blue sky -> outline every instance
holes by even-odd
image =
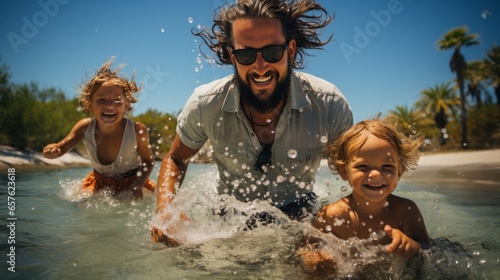
[[[135,71],[135,80],[142,83],[144,88],[133,114],[140,114],[151,108],[167,113],[178,113],[196,86],[232,73],[232,66],[221,67],[207,62],[198,50],[199,41],[191,33],[191,29],[212,25],[212,13],[224,0],[199,0],[171,1],[149,0],[144,1],[48,0],[28,1],[0,0],[0,60],[9,66],[13,82],[22,83],[37,82],[41,88],[54,87],[65,92],[70,97],[76,97],[76,87],[91,76],[110,57],[115,56],[116,65],[125,63],[124,74],[129,76]],[[500,44],[500,3],[496,0],[384,0],[370,1],[338,0],[318,0],[335,18],[323,35],[334,33],[333,41],[322,50],[309,51],[312,56],[307,59],[305,71],[330,81],[338,86],[350,102],[356,121],[376,116],[380,112],[385,113],[399,105],[413,105],[423,89],[449,81],[454,77],[448,66],[452,51],[439,51],[436,42],[451,28],[467,25],[470,33],[477,33],[482,44],[462,50],[467,61],[482,59],[493,44]]]

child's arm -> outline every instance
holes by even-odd
[[[88,127],[91,118],[85,118],[76,123],[75,125],[69,133],[64,139],[57,143],[49,144],[43,148],[43,155],[45,158],[54,159],[59,157],[65,154],[79,143],[81,142]]]
[[[154,167],[154,160],[150,144],[148,129],[144,124],[135,121],[135,127],[137,142],[137,150],[139,155],[141,159],[141,166],[139,172],[139,174],[132,184],[132,189],[133,193],[136,198],[142,198],[142,187],[146,181],[149,177]]]
[[[400,211],[406,210],[404,213],[402,223],[402,230],[395,229],[388,225],[385,226],[384,231],[392,238],[392,242],[387,247],[387,251],[407,259],[420,252],[423,244],[426,247],[434,245],[428,234],[423,217],[417,205],[412,200],[406,200],[406,203],[399,204],[401,205]]]

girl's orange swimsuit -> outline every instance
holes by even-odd
[[[83,180],[83,187],[91,189],[94,193],[100,191],[98,190],[107,189],[113,192],[113,195],[117,195],[117,194],[130,189],[131,184],[137,177],[135,176],[138,170],[139,169],[135,169],[130,171],[126,173],[120,178],[112,178],[104,176],[100,174],[94,170],[89,173]],[[148,178],[142,187],[150,191],[154,191],[155,186],[153,182]]]

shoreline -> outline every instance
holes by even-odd
[[[422,175],[430,172],[435,173],[439,171],[441,173],[458,172],[469,172],[490,170],[495,173],[498,172],[496,179],[500,179],[500,149],[493,149],[489,150],[463,151],[426,153],[422,154],[416,169],[408,171],[405,177],[413,177]],[[21,170],[30,170],[34,171],[53,168],[65,168],[85,166],[91,166],[90,160],[83,156],[74,152],[69,152],[57,159],[47,159],[43,157],[41,152],[37,152],[30,150],[24,151],[20,151],[8,146],[0,145],[0,169],[12,167]]]
[[[37,152],[30,150],[20,151],[8,146],[0,145],[0,169],[13,168],[20,171],[39,171],[49,169],[55,169],[76,167],[85,166],[91,167],[90,160],[83,156],[71,151],[56,159],[50,159],[44,158],[41,152]]]

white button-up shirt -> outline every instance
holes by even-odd
[[[209,139],[212,146],[212,157],[218,167],[218,193],[223,194],[231,194],[241,201],[267,200],[274,205],[281,206],[291,203],[312,190],[315,176],[319,166],[325,146],[353,124],[353,118],[350,106],[343,95],[337,87],[326,81],[309,74],[295,72],[292,74],[289,95],[276,127],[274,143],[272,147],[272,164],[265,174],[253,168],[262,147],[250,123],[245,116],[240,101],[240,97],[235,77],[231,75],[196,88],[178,118],[177,133],[183,144],[194,149],[200,149]]]

